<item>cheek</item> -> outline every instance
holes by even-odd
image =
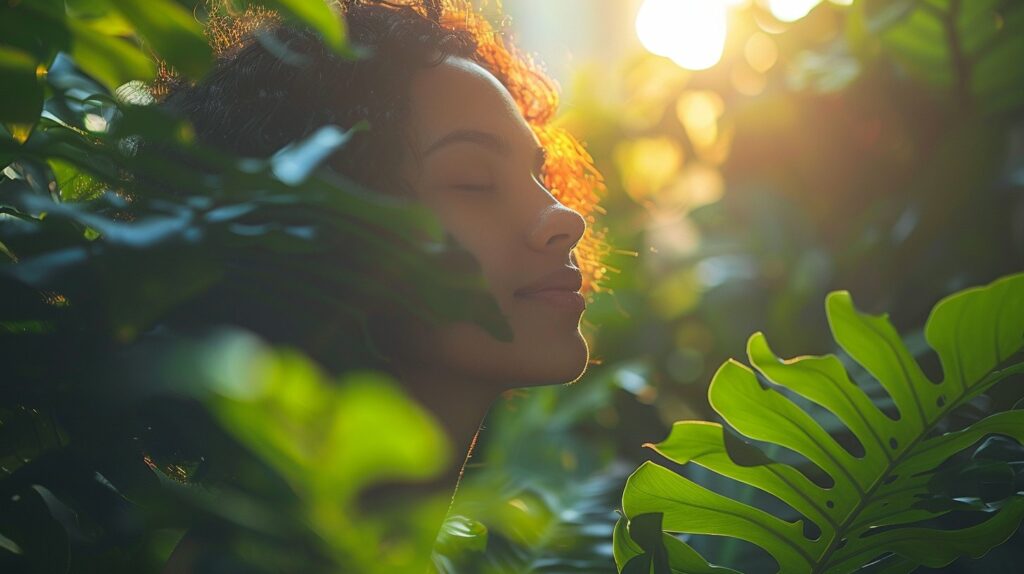
[[[514,339],[510,342],[500,342],[476,326],[461,324],[443,327],[432,337],[439,360],[458,371],[475,378],[503,380],[509,384],[522,385],[565,383],[578,378],[587,364],[588,348],[579,330],[579,316],[540,302],[515,297],[514,292],[532,280],[531,270],[536,268],[536,253],[531,253],[524,234],[516,227],[513,206],[503,206],[492,198],[472,196],[459,198],[446,195],[427,203],[446,229],[478,262],[488,286],[511,326]]]
[[[449,234],[476,259],[493,294],[504,309],[512,295],[524,280],[521,275],[524,244],[524,239],[517,234],[508,216],[495,206],[474,205],[480,198],[470,198],[461,204],[456,201],[435,202],[431,208]]]

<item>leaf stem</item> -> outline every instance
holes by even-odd
[[[909,443],[905,449],[892,459],[851,512],[835,531],[835,535],[826,548],[819,557],[819,561],[812,570],[810,574],[818,574],[826,571],[837,549],[837,544],[844,536],[842,531],[847,530],[870,503],[874,502],[873,497],[876,492],[885,482],[894,469],[913,454],[915,448],[935,427],[942,420],[953,410],[963,405],[972,396],[971,389],[988,378],[988,375],[970,385],[964,385],[963,389],[955,399],[948,402],[946,407],[939,411],[933,420],[929,421],[925,420],[925,424],[918,435]],[[857,528],[863,527],[863,523],[857,523]]]
[[[972,105],[970,92],[971,74],[971,65],[964,53],[957,24],[960,13],[962,0],[950,0],[949,10],[942,16],[942,21],[945,32],[950,53],[950,62],[952,66],[954,96],[959,107],[964,110],[968,110]]]

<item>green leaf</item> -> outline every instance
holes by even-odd
[[[56,180],[61,199],[65,201],[86,201],[97,198],[106,190],[105,186],[87,173],[81,171],[64,161],[57,159],[52,159],[49,163]]]
[[[24,142],[37,120],[42,109],[44,91],[40,76],[41,65],[31,54],[19,49],[0,45],[0,82],[4,87],[0,92],[0,120],[16,140]]]
[[[326,44],[339,54],[350,57],[354,55],[346,40],[346,31],[344,19],[339,15],[323,0],[264,0],[263,4],[298,22],[308,25],[319,33]]]
[[[42,1],[38,0],[31,2],[5,2],[0,5],[0,45],[14,48],[30,53],[37,62],[47,63],[60,51],[67,49],[69,38],[65,23],[63,2],[48,0]]]
[[[329,157],[345,145],[351,138],[353,134],[367,129],[368,124],[364,122],[359,122],[349,130],[345,130],[333,125],[324,126],[302,140],[292,143],[275,153],[270,161],[272,171],[281,181],[289,185],[298,185],[306,181],[313,172]]]
[[[5,478],[24,465],[46,452],[63,447],[67,444],[67,438],[50,415],[35,409],[19,405],[15,407],[0,407],[0,478]]]
[[[953,530],[942,530],[922,528],[902,528],[894,529],[872,536],[869,544],[837,554],[841,558],[833,561],[829,571],[845,572],[860,565],[881,547],[915,563],[933,568],[940,568],[949,564],[961,556],[981,557],[992,548],[1007,540],[1015,531],[1024,516],[1024,497],[1017,496],[1009,500],[1006,506],[989,519],[976,526]]]
[[[737,574],[735,570],[710,564],[698,553],[687,544],[675,537],[662,532],[662,515],[658,513],[636,516],[632,522],[622,518],[616,523],[613,535],[613,553],[616,563],[624,574],[631,568],[643,574],[648,574],[655,563],[654,554],[666,556],[667,563],[658,563],[659,567],[668,568],[667,572],[674,574]],[[641,516],[645,518],[639,529],[633,526]],[[643,522],[654,522],[654,525],[644,525]],[[661,574],[656,569],[654,574]]]
[[[915,6],[915,0],[863,0],[862,5],[868,27],[871,32],[878,32],[897,23],[909,15]]]
[[[380,480],[429,478],[442,469],[450,455],[446,439],[435,421],[385,377],[370,373],[351,374],[338,383],[328,381],[314,364],[297,353],[281,351],[273,352],[251,338],[243,335],[226,335],[209,344],[201,357],[202,370],[217,397],[210,405],[230,431],[295,481],[296,486],[314,495],[347,504],[363,486]],[[363,440],[371,432],[374,440]]]
[[[121,38],[104,34],[82,21],[72,19],[67,22],[72,35],[71,55],[79,66],[110,89],[114,89],[131,80],[149,80],[155,75],[156,68],[154,62],[136,46]]]
[[[151,44],[156,53],[181,73],[196,80],[203,76],[212,64],[212,51],[204,36],[201,24],[184,8],[171,0],[112,0],[112,2],[137,30],[140,35]]]
[[[871,31],[877,33],[882,48],[914,75],[928,83],[947,88],[958,98],[958,105],[968,104],[959,98],[968,98],[991,114],[1008,110],[1021,102],[1024,91],[1024,70],[1016,64],[1024,55],[1024,4],[999,0],[939,0],[913,2],[905,0],[890,2],[867,0],[860,7]]]
[[[447,518],[441,528],[434,546],[434,551],[446,555],[456,555],[466,552],[482,552],[486,550],[488,537],[488,531],[485,525],[471,518],[460,515],[454,515]]]
[[[712,406],[734,430],[749,438],[782,446],[805,457],[831,478],[831,485],[818,485],[793,466],[776,462],[749,445],[731,439],[722,425],[699,421],[677,421],[667,439],[650,447],[677,464],[694,463],[723,476],[754,487],[783,501],[804,518],[791,522],[713,492],[676,473],[648,461],[627,482],[621,505],[628,521],[650,513],[662,513],[664,531],[725,536],[746,540],[766,550],[777,561],[780,572],[849,572],[874,561],[880,572],[908,572],[918,565],[939,568],[962,556],[978,557],[1010,537],[1024,516],[1024,496],[1014,492],[997,504],[918,504],[933,495],[928,486],[940,464],[993,433],[1024,443],[1024,411],[1001,411],[955,432],[935,435],[934,431],[951,412],[1006,377],[1024,372],[1024,363],[1005,365],[1024,346],[1024,273],[949,296],[934,307],[924,330],[927,341],[939,356],[945,374],[941,382],[928,380],[885,316],[869,316],[856,311],[848,292],[830,293],[825,307],[837,343],[885,388],[900,413],[897,421],[884,414],[851,379],[835,355],[780,360],[759,332],[748,341],[748,358],[768,385],[763,385],[754,371],[732,360],[724,364],[714,376],[708,393]],[[863,456],[853,456],[780,389],[793,393],[833,413],[863,446]],[[977,512],[984,519],[969,528],[945,530],[921,523],[954,509]],[[617,561],[620,566],[642,552],[640,548],[616,539]],[[812,540],[805,535],[802,520],[814,522],[821,534]]]
[[[310,360],[296,351],[272,349],[247,332],[223,331],[205,339],[183,341],[173,350],[160,355],[160,372],[167,378],[161,382],[202,400],[224,429],[283,476],[301,502],[301,510],[313,530],[336,552],[340,564],[359,562],[359,572],[408,572],[411,565],[402,562],[428,555],[449,504],[448,493],[401,497],[379,501],[384,509],[364,513],[359,506],[361,492],[369,486],[391,482],[423,482],[436,477],[451,460],[451,449],[437,421],[387,376],[371,372],[349,372],[339,380],[331,380]],[[388,553],[376,542],[389,534],[396,536],[389,544],[415,545],[416,551]],[[459,534],[468,538],[486,535],[470,524]]]

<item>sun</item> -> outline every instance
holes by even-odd
[[[638,11],[635,22],[637,35],[642,45],[652,53],[670,58],[681,67],[692,70],[702,70],[714,66],[721,58],[724,50],[727,30],[727,14],[728,2],[720,0],[644,0]]]

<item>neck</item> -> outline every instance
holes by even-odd
[[[410,394],[438,420],[453,449],[453,455],[444,471],[424,487],[454,492],[461,478],[464,467],[470,457],[484,418],[498,394],[493,385],[468,383],[463,376],[419,366],[414,368],[397,368],[395,374]]]

